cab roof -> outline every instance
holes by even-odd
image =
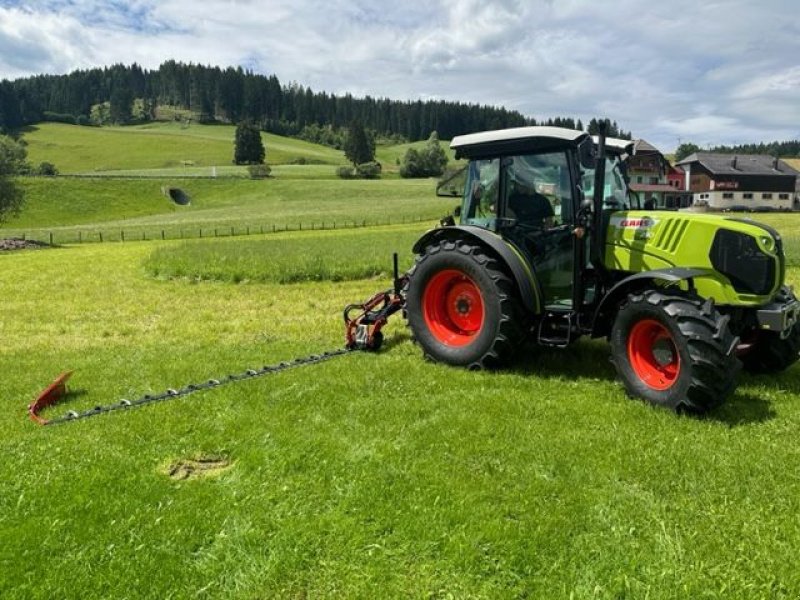
[[[457,136],[452,139],[450,146],[456,153],[456,158],[474,158],[527,151],[538,150],[550,147],[562,147],[566,145],[576,145],[589,135],[584,132],[564,128],[545,126],[529,126],[481,132]]]
[[[452,139],[450,146],[456,152],[456,158],[483,158],[515,153],[546,150],[547,149],[578,145],[589,135],[582,131],[550,126],[530,126],[487,131],[457,136]],[[633,141],[606,137],[606,149],[621,154],[633,154]],[[598,143],[598,136],[593,136],[593,142]]]

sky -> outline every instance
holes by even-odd
[[[155,68],[168,59],[218,66],[241,66],[266,75],[275,74],[284,85],[293,81],[317,91],[408,100],[440,99],[503,106],[539,120],[557,116],[580,118],[607,117],[668,153],[681,142],[709,145],[800,139],[800,4],[795,0],[658,0],[410,0],[393,2],[352,0],[47,0],[24,2],[0,0],[0,79],[13,79],[41,73],[56,74],[119,63]]]

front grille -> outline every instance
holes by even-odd
[[[758,246],[754,237],[738,232],[722,229],[716,233],[709,255],[712,264],[715,269],[729,278],[735,290],[740,293],[760,295],[766,295],[774,288],[776,280],[776,260],[763,252]]]

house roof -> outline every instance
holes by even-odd
[[[659,150],[649,143],[642,139],[638,139],[634,141],[634,154],[647,154],[651,153],[662,154]]]
[[[700,164],[713,174],[720,175],[780,175],[795,176],[799,173],[785,162],[768,155],[743,155],[697,152],[676,163],[680,165],[686,165],[694,163]]]

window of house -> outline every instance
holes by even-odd
[[[743,199],[750,200],[754,199],[753,198],[753,194],[751,193],[744,193],[743,195]]]
[[[659,183],[658,178],[659,177],[650,177],[650,184],[652,184],[654,185]]]
[[[772,193],[762,193],[762,199],[772,199]]]
[[[733,199],[734,195],[734,194],[730,192],[727,192],[722,194],[723,199]]]
[[[783,193],[781,194],[779,194],[779,199],[782,200],[788,200],[789,198],[789,194]]]
[[[637,183],[641,184],[642,182],[643,184],[643,177],[641,176],[637,176]]]

